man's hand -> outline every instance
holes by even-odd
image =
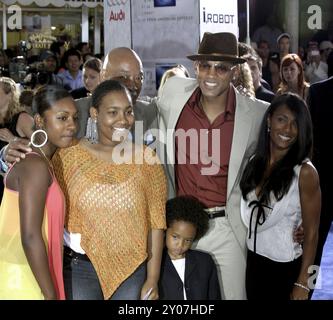
[[[0,128],[0,140],[4,141],[8,143],[13,139],[16,137],[6,128],[2,128],[1,130]]]
[[[25,158],[26,153],[31,152],[32,150],[29,146],[29,140],[24,138],[15,138],[9,143],[4,153],[4,158],[3,160],[11,164],[15,162],[19,162],[20,160]]]
[[[304,230],[302,224],[295,230],[294,229],[293,238],[294,242],[296,242],[300,244],[302,244],[304,240]]]

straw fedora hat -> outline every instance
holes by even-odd
[[[196,61],[200,60],[215,61],[228,61],[236,64],[240,64],[245,62],[246,60],[239,57],[238,48],[238,43],[237,39],[234,34],[225,32],[219,33],[213,33],[205,32],[201,42],[198,50],[198,54],[187,56],[190,60]]]

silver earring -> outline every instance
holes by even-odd
[[[270,127],[268,127],[267,130],[268,133],[270,133]]]
[[[98,137],[97,124],[97,120],[90,117],[88,119],[86,131],[86,136],[85,136],[90,142],[94,144],[98,143]]]
[[[39,148],[43,147],[47,142],[48,140],[48,136],[45,130],[41,129],[38,129],[33,132],[31,136],[29,145],[33,145],[34,147]],[[37,134],[40,133],[44,134],[45,138],[43,142],[38,144],[35,141],[35,135]]]

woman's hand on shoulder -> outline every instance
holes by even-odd
[[[6,148],[4,152],[4,160],[9,163],[19,162],[20,160],[25,158],[27,153],[32,151],[31,147],[29,145],[29,140],[15,137],[15,138],[10,141]]]

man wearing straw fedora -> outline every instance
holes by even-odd
[[[240,218],[240,201],[241,195],[239,183],[244,167],[254,151],[259,132],[260,124],[268,104],[264,102],[241,95],[231,84],[236,66],[246,61],[238,56],[238,41],[232,33],[205,33],[199,47],[198,54],[188,56],[194,63],[197,79],[171,78],[166,83],[158,104],[160,115],[159,127],[165,133],[162,148],[166,155],[166,170],[169,182],[169,196],[180,195],[193,196],[203,202],[210,219],[209,229],[206,235],[192,246],[196,249],[209,252],[217,264],[222,297],[226,299],[246,299],[245,284],[246,252],[246,230]]]

